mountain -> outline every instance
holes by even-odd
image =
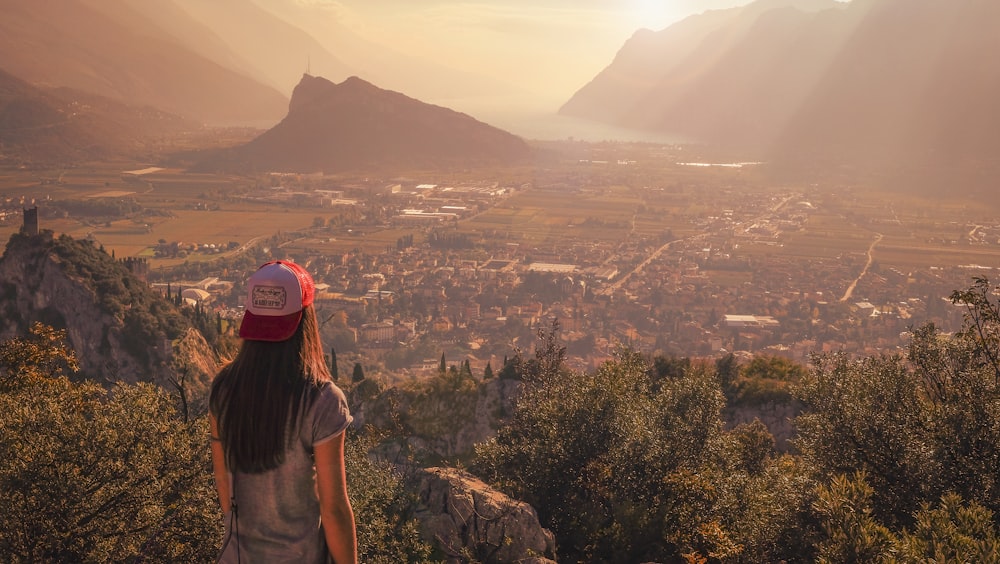
[[[217,60],[227,56],[218,40],[206,39],[199,44],[215,44],[212,52],[216,60],[203,56],[169,33],[126,0],[65,0],[58,2],[23,2],[19,0],[0,0],[4,16],[0,20],[0,60],[7,71],[36,86],[69,87],[140,106],[150,106],[188,118],[215,124],[275,123],[285,111],[286,99],[279,91],[222,64]],[[194,25],[189,31],[207,30],[206,26]],[[172,18],[184,17],[171,10]]]
[[[574,95],[559,111],[563,114],[684,135],[706,142],[767,150],[776,155],[819,156],[876,162],[934,155],[942,159],[973,152],[985,158],[1000,147],[997,135],[1000,115],[992,106],[1000,93],[1000,64],[991,54],[1000,51],[1000,38],[993,26],[1000,18],[1000,4],[983,0],[854,0],[848,4],[829,0],[759,0],[747,6],[695,15],[660,32],[640,31],[627,42],[610,65]]]
[[[335,53],[339,60],[356,69],[363,69],[366,79],[385,88],[403,92],[422,100],[460,100],[485,97],[524,97],[523,84],[514,84],[481,74],[455,69],[439,61],[412,56],[391,37],[385,37],[385,43],[375,42],[362,36],[336,16],[337,5],[333,3],[289,2],[285,0],[250,0],[256,5],[311,35],[330,53]],[[311,74],[336,79],[360,72],[344,74],[323,70],[314,55]],[[296,76],[285,85],[292,85]]]
[[[204,388],[218,367],[218,362],[204,338],[176,308],[133,274],[122,262],[117,261],[89,241],[75,240],[66,235],[54,237],[50,231],[36,235],[15,234],[9,240],[0,261],[0,339],[27,334],[32,323],[39,322],[66,331],[68,340],[79,361],[81,376],[105,383],[147,381],[169,387],[168,378],[175,374],[171,363],[186,365],[191,371],[191,388]]]
[[[1000,3],[978,0],[939,2],[932,0],[856,0],[849,6],[858,22],[813,91],[800,106],[776,141],[783,150],[811,154],[832,150],[837,153],[872,160],[928,160],[945,163],[957,160],[995,163],[1000,144],[1000,113],[995,105],[1000,96],[1000,63],[993,54],[1000,52],[1000,34],[996,34],[996,22],[1000,21]]]
[[[207,28],[248,62],[252,68],[251,75],[286,93],[294,86],[303,71],[308,71],[342,80],[359,71],[333,54],[316,39],[304,30],[283,20],[249,0],[171,0],[171,2]],[[126,0],[142,6],[154,18],[159,11],[161,2],[152,3],[142,0]],[[171,25],[169,29],[176,34],[185,30],[186,26]]]
[[[138,108],[95,95],[67,88],[49,89],[38,88],[0,69],[0,161],[21,164],[55,164],[102,158],[114,155],[133,155],[151,150],[161,138],[194,129],[197,125],[170,114],[151,108]]]
[[[199,167],[232,168],[248,168],[260,171],[331,172],[366,168],[375,169],[502,163],[508,163],[524,159],[530,154],[527,144],[520,138],[449,109],[424,103],[397,92],[381,89],[357,77],[350,77],[338,85],[321,77],[304,75],[294,90],[287,115],[280,123],[247,144],[218,154],[203,162]]]

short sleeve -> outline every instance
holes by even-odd
[[[310,411],[311,417],[307,432],[312,431],[309,437],[302,437],[307,440],[311,446],[330,440],[341,433],[349,426],[353,419],[350,413],[346,397],[341,389],[331,382],[323,385]]]

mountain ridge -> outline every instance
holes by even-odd
[[[76,162],[116,155],[134,155],[154,148],[159,138],[194,129],[198,126],[177,116],[148,107],[134,107],[97,95],[68,88],[45,89],[36,87],[0,68],[0,161],[21,164],[52,164]]]
[[[659,32],[636,34],[624,45],[612,63],[562,105],[560,113],[631,127],[640,127],[683,135],[703,142],[758,151],[775,158],[821,158],[871,164],[910,161],[930,156],[944,162],[959,155],[989,159],[999,148],[1000,115],[991,109],[1000,92],[1000,67],[988,54],[1000,50],[1000,39],[989,24],[1000,20],[1000,6],[975,0],[953,2],[873,0],[844,3],[822,0],[806,3],[783,0],[758,1],[746,6],[692,16]]]
[[[199,54],[170,38],[162,29],[122,0],[109,4],[83,0],[66,0],[59,3],[0,0],[4,15],[0,20],[0,59],[8,72],[34,85],[44,87],[68,87],[141,106],[152,106],[164,111],[207,123],[222,124],[273,122],[280,118],[288,99],[276,90]],[[112,7],[118,8],[113,18],[107,13]]]
[[[451,109],[422,102],[398,92],[382,89],[356,76],[349,77],[339,84],[305,73],[293,92],[287,115],[276,125],[245,145],[216,154],[199,164],[196,168],[251,168],[257,170],[298,172],[331,172],[367,168],[397,168],[518,162],[531,155],[527,144],[520,138]]]

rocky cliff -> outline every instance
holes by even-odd
[[[55,238],[49,231],[36,236],[16,235],[12,236],[0,261],[0,339],[26,334],[31,324],[37,321],[67,331],[67,336],[80,362],[80,375],[103,383],[148,381],[167,386],[179,366],[187,367],[188,383],[201,387],[217,367],[217,360],[204,339],[172,305],[151,290],[124,267],[88,241],[77,241],[67,236]]]
[[[467,472],[450,468],[430,468],[418,471],[415,477],[415,488],[421,505],[417,515],[423,536],[434,543],[448,554],[447,563],[468,562],[470,555],[483,562],[516,562],[528,564],[554,563],[556,556],[555,539],[553,533],[540,525],[536,512],[530,505],[513,499],[491,488]]]

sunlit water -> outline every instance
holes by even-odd
[[[683,136],[659,132],[629,129],[573,117],[565,116],[554,113],[540,113],[504,116],[498,114],[490,124],[509,131],[526,139],[541,140],[565,140],[570,139],[591,142],[617,141],[624,142],[641,142],[671,144],[683,143],[687,141]]]
[[[641,142],[671,144],[685,143],[690,141],[680,135],[651,131],[630,129],[558,114],[559,102],[553,102],[546,107],[534,104],[527,108],[515,100],[506,103],[504,99],[477,98],[471,99],[434,101],[434,103],[466,113],[478,120],[512,133],[528,140],[575,140],[591,142],[617,141],[622,142]]]

